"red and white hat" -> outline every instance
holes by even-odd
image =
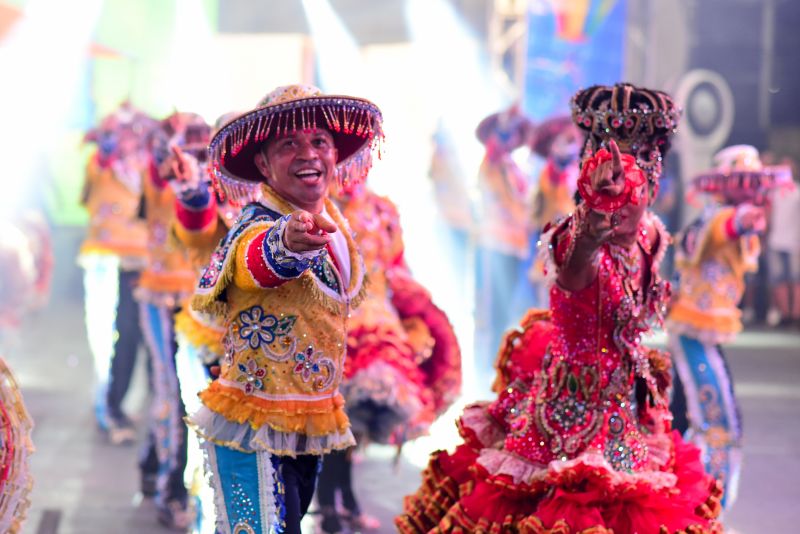
[[[697,175],[693,180],[692,186],[695,191],[714,194],[724,194],[733,191],[750,191],[756,194],[763,194],[775,188],[791,186],[792,182],[792,174],[789,166],[764,166],[761,161],[759,153],[755,147],[748,145],[734,145],[723,149],[716,154],[714,158],[715,168]]]
[[[276,136],[282,136],[300,130],[326,129],[331,133],[338,152],[337,178],[340,185],[345,185],[349,182],[363,180],[371,167],[372,161],[371,155],[373,147],[379,146],[383,139],[382,116],[378,106],[367,100],[350,96],[324,95],[318,88],[308,85],[292,85],[279,87],[265,96],[254,109],[234,118],[219,129],[213,137],[208,148],[212,180],[221,196],[227,197],[233,202],[239,204],[249,201],[253,190],[252,184],[264,180],[254,162],[254,157],[269,138]]]

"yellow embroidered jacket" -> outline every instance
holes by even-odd
[[[197,277],[189,259],[187,252],[177,241],[171,231],[175,217],[175,193],[169,185],[158,177],[152,168],[150,175],[144,182],[145,212],[148,236],[147,244],[148,252],[147,266],[141,275],[136,295],[139,299],[161,305],[177,306],[192,293]]]
[[[138,216],[142,194],[142,185],[141,168],[131,161],[124,163],[118,160],[105,165],[100,164],[98,155],[94,155],[87,165],[82,198],[82,203],[89,213],[90,218],[86,238],[81,247],[81,254],[111,254],[120,257],[122,269],[139,270],[145,265],[147,254],[147,234],[145,224]]]
[[[264,184],[262,200],[245,206],[239,219],[214,253],[198,284],[192,304],[194,309],[222,316],[227,329],[220,377],[199,395],[206,409],[189,419],[206,439],[241,450],[266,450],[278,455],[319,454],[352,446],[354,442],[339,390],[345,355],[347,322],[350,311],[364,296],[364,267],[346,222],[332,202],[326,199],[325,210],[346,240],[350,270],[350,279],[344,281],[341,266],[329,247],[321,253],[296,254],[286,249],[282,241],[285,224],[294,208]]]
[[[686,335],[707,343],[720,343],[731,340],[742,328],[740,311],[737,306],[744,292],[744,277],[746,272],[757,270],[757,261],[760,250],[759,238],[755,235],[741,235],[736,231],[734,222],[736,207],[724,207],[705,215],[690,225],[679,239],[676,260],[676,265],[680,273],[679,289],[667,320],[667,326],[670,332]]]

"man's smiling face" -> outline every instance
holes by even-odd
[[[302,209],[312,212],[319,212],[327,195],[329,185],[334,179],[338,153],[331,134],[327,130],[319,129],[312,131],[299,131],[267,141],[261,152],[255,156],[255,163],[265,177],[267,182],[280,196]]]

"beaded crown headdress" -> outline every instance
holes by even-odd
[[[572,118],[576,125],[588,134],[584,147],[584,158],[589,157],[602,147],[608,149],[609,140],[614,139],[622,151],[635,157],[637,165],[644,171],[651,183],[656,183],[662,173],[662,160],[669,147],[669,138],[676,131],[681,112],[670,95],[661,91],[638,87],[627,83],[622,83],[612,86],[596,85],[577,92],[571,99]]]
[[[254,109],[235,118],[220,128],[213,137],[208,147],[211,178],[220,196],[229,198],[233,203],[240,204],[252,200],[253,184],[263,179],[253,160],[264,142],[272,136],[281,136],[296,132],[324,128],[331,132],[338,153],[337,179],[341,187],[352,181],[362,181],[372,165],[372,149],[377,146],[380,154],[380,145],[383,139],[382,116],[378,106],[367,100],[349,96],[325,95],[316,87],[305,85],[292,85],[279,87],[265,96]]]

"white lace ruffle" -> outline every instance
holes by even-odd
[[[723,332],[707,329],[698,328],[687,323],[667,319],[665,322],[665,329],[670,335],[685,336],[696,340],[706,345],[718,345],[727,343],[733,340],[739,332]]]
[[[255,431],[246,423],[240,424],[229,420],[204,406],[194,414],[187,417],[187,421],[203,439],[245,452],[265,451],[282,456],[293,456],[305,454],[323,455],[333,450],[345,449],[355,445],[355,440],[349,427],[344,432],[315,436],[310,436],[305,434],[281,432],[265,424]]]
[[[383,361],[377,360],[365,368],[361,369],[348,379],[344,381],[340,388],[345,400],[345,405],[353,405],[360,402],[369,401],[377,406],[388,408],[404,421],[412,420],[423,408],[418,385],[412,382],[398,372],[395,368]]]
[[[491,449],[483,449],[477,461],[491,476],[505,475],[510,476],[515,484],[521,484],[530,485],[538,481],[544,480],[548,473],[559,473],[567,471],[577,470],[582,465],[607,473],[606,483],[609,488],[643,483],[654,491],[672,488],[677,484],[677,476],[673,473],[658,471],[644,471],[629,473],[614,470],[601,454],[593,453],[584,453],[574,459],[566,461],[555,460],[546,466],[534,463],[520,456],[505,450]]]
[[[480,441],[483,446],[487,448],[497,447],[501,445],[505,438],[506,434],[497,422],[488,412],[489,402],[481,402],[466,406],[460,419],[462,426],[473,431]]]

